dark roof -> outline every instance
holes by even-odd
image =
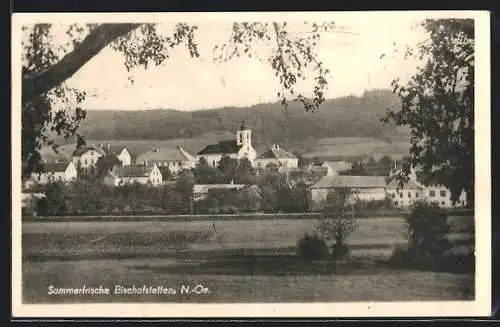
[[[134,165],[130,165],[128,166],[118,167],[114,172],[115,175],[119,177],[145,177],[149,176],[150,173],[154,166]]]
[[[386,184],[385,176],[347,176],[338,175],[334,176],[325,176],[310,188],[362,188],[385,188]]]
[[[237,144],[236,140],[233,140],[229,141],[220,141],[219,143],[215,144],[211,144],[206,146],[202,150],[197,153],[198,155],[209,154],[223,154],[238,153],[239,151],[242,147],[242,145],[237,145]]]
[[[259,156],[259,159],[295,159],[296,157],[292,154],[281,148],[271,147],[266,151]]]
[[[57,163],[49,163],[43,164],[42,168],[42,172],[48,173],[51,172],[65,172],[69,164],[69,162],[59,162]]]

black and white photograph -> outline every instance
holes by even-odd
[[[491,310],[490,97],[490,13],[474,11],[358,12],[148,13],[92,13],[14,14],[12,21],[12,296],[13,316],[67,317],[238,317],[287,316],[291,317],[412,316],[488,316]]]

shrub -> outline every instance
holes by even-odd
[[[410,213],[406,218],[407,222],[409,243],[408,254],[412,259],[417,261],[435,258],[442,255],[451,248],[451,244],[447,238],[450,228],[446,211],[440,208],[436,205],[425,202],[417,202],[412,207]]]
[[[329,256],[329,252],[328,247],[324,239],[314,233],[310,235],[306,233],[305,235],[298,240],[297,245],[297,255],[300,257],[312,260],[327,258]]]

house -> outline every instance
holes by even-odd
[[[94,175],[97,173],[95,165],[100,157],[104,156],[105,152],[98,146],[92,145],[90,146],[86,146],[81,148],[74,151],[72,157],[72,161],[76,167],[80,166],[85,171],[89,174]]]
[[[116,186],[133,183],[146,184],[150,184],[154,186],[158,186],[163,182],[163,178],[161,173],[156,164],[151,165],[131,165],[119,167],[115,167],[115,168],[109,175],[104,178],[105,183],[109,185]]]
[[[382,200],[386,198],[386,183],[385,176],[348,176],[336,175],[334,176],[326,176],[310,187],[310,209],[315,210],[322,209],[328,202],[328,197],[338,189],[350,189],[351,193],[350,201],[358,199],[364,201]]]
[[[400,174],[402,170],[394,167],[391,171],[387,188],[388,193],[392,200],[392,204],[396,207],[408,207],[416,201],[421,200],[436,204],[440,207],[445,208],[467,207],[467,195],[465,191],[462,191],[457,201],[453,202],[451,199],[451,191],[443,185],[434,180],[424,180],[421,170],[411,167],[407,182],[402,185],[397,181],[396,176]]]
[[[193,201],[198,201],[203,199],[207,197],[209,193],[210,190],[215,190],[213,189],[222,190],[234,190],[236,191],[241,190],[247,186],[246,184],[235,184],[232,183],[228,184],[195,184],[193,187]]]
[[[239,129],[236,133],[236,139],[234,140],[221,141],[215,144],[211,144],[206,146],[200,151],[197,154],[196,162],[203,158],[206,160],[209,165],[216,167],[223,156],[227,154],[230,158],[239,159],[247,158],[253,165],[253,163],[257,155],[256,150],[252,147],[251,133],[252,131],[247,127],[245,122],[243,121]]]
[[[269,164],[273,164],[278,165],[279,169],[284,168],[286,169],[291,168],[298,168],[298,158],[294,155],[288,152],[282,148],[277,144],[273,144],[271,147],[255,159],[255,166],[258,168],[266,168]]]
[[[50,182],[58,181],[67,183],[72,181],[77,178],[77,170],[76,165],[72,162],[57,162],[53,163],[44,163],[42,166],[41,172],[37,173],[32,173],[30,179],[26,182],[27,186],[30,186],[34,184],[46,184]]]
[[[112,145],[108,143],[104,145],[100,143],[100,149],[105,153],[109,155],[115,155],[118,159],[121,162],[122,166],[127,166],[132,164],[132,156],[130,152],[126,147],[118,145]]]
[[[178,146],[174,149],[170,148],[155,148],[139,156],[136,160],[136,164],[145,165],[155,164],[159,167],[167,167],[173,175],[177,175],[182,170],[195,168],[196,162],[195,157],[190,154],[180,146]]]

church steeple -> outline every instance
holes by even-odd
[[[247,126],[245,121],[243,120],[241,125],[239,129],[236,134],[236,139],[237,145],[247,146],[251,146],[251,131]]]

